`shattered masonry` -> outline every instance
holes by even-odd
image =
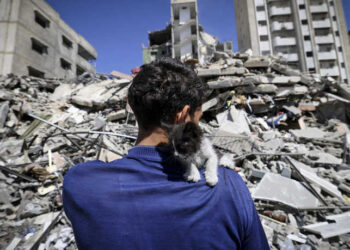
[[[212,93],[202,108],[204,112],[201,126],[218,150],[230,154],[242,170],[240,174],[250,189],[272,249],[295,245],[309,249],[350,247],[350,224],[346,223],[350,209],[350,131],[350,88],[346,85],[338,83],[331,78],[320,78],[290,69],[280,57],[254,57],[246,53],[215,51],[212,60],[204,66],[196,66],[197,74],[210,86]],[[61,188],[64,175],[69,168],[78,163],[96,159],[111,161],[124,156],[134,143],[137,133],[134,117],[126,107],[126,93],[131,80],[113,76],[95,76],[85,73],[74,82],[14,75],[0,76],[0,215],[1,227],[0,247],[16,246],[20,249],[32,248],[47,249],[75,249],[74,238],[71,227],[62,210]]]

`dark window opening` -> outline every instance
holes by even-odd
[[[300,4],[299,7],[299,9],[305,9],[305,4]]]
[[[348,80],[346,79],[344,79],[344,83],[348,83]]]
[[[345,63],[343,63],[345,62],[341,63],[341,67],[344,68],[345,68]]]
[[[342,47],[338,47],[338,51],[341,52],[342,52]]]
[[[332,1],[330,1],[330,5],[333,6],[334,4],[334,2]]]
[[[69,48],[69,49],[73,47],[73,43],[66,37],[63,35],[62,38],[62,42],[65,47]]]
[[[268,36],[267,35],[264,35],[260,36],[260,41],[268,41]]]
[[[262,51],[262,55],[265,56],[266,55],[270,55],[271,54],[269,50],[265,51]]]
[[[315,68],[309,68],[309,72],[315,72]]]
[[[84,73],[85,71],[83,68],[78,65],[76,67],[76,75],[78,76]]]
[[[37,11],[34,11],[35,16],[35,20],[38,24],[44,28],[49,28],[50,24],[50,22],[47,18]]]
[[[268,25],[266,24],[268,23],[264,20],[262,20],[257,23],[262,26]]]
[[[64,59],[62,57],[60,60],[61,64],[61,67],[65,70],[70,70],[71,68],[71,63],[70,63]]]
[[[305,19],[300,22],[304,25],[307,25],[308,24],[308,20]]]
[[[157,51],[151,51],[151,53],[149,54],[156,56],[157,55]]]
[[[333,21],[336,21],[337,20],[336,16],[333,16]]]
[[[78,55],[79,55],[83,58],[88,61],[91,60],[96,60],[96,59],[92,54],[79,44],[78,47]]]
[[[265,6],[257,6],[256,10],[257,8],[257,11],[265,11]]]
[[[45,77],[45,73],[34,68],[30,66],[28,66],[28,75],[31,76],[40,78],[44,78]]]
[[[339,36],[339,31],[337,31],[335,32],[336,36]]]
[[[32,49],[40,54],[48,54],[48,47],[39,41],[34,38],[31,38],[32,44]]]
[[[305,35],[307,36],[304,36],[304,40],[310,40],[310,36],[309,35]]]
[[[307,52],[306,53],[307,57],[313,57],[313,52],[311,51]]]

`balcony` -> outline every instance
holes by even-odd
[[[335,67],[331,68],[321,68],[320,71],[320,75],[323,76],[339,76],[339,72],[338,67]]]
[[[196,25],[196,19],[190,19],[188,20],[184,23],[180,23],[180,21],[179,20],[175,20],[173,23],[174,28],[177,29],[183,29],[184,27],[193,26],[191,25]]]
[[[318,52],[318,59],[321,60],[335,60],[336,58],[336,54],[334,50],[333,51],[325,52]]]
[[[293,30],[294,28],[293,22],[278,22],[276,21],[272,23],[271,28],[272,31],[289,30]]]
[[[295,62],[299,60],[298,55],[297,53],[292,53],[288,54],[280,54],[283,58],[289,62]]]
[[[273,45],[276,46],[291,46],[296,45],[296,39],[293,37],[281,38],[283,37],[275,37],[273,40]]]
[[[265,2],[264,4],[264,0],[255,0],[255,5],[258,6],[264,6]]]
[[[315,40],[317,44],[329,44],[334,43],[334,40],[332,34],[330,34],[326,36],[315,36]]]
[[[270,16],[288,15],[290,15],[292,13],[291,11],[291,8],[287,6],[286,7],[282,7],[272,6],[270,9]]]
[[[267,20],[266,15],[266,13],[262,11],[258,11],[260,12],[256,12],[257,20],[258,21],[260,21]]]
[[[318,20],[311,22],[313,23],[313,27],[316,28],[330,28],[331,25],[329,19],[324,19],[326,20]]]
[[[324,3],[320,5],[310,5],[310,12],[313,13],[328,13],[328,10],[327,5],[328,4]]]

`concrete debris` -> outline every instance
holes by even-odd
[[[255,199],[278,202],[295,208],[309,208],[311,207],[316,208],[319,202],[318,202],[317,198],[312,195],[304,186],[297,181],[289,179],[277,174],[270,173],[266,173],[262,179],[251,196]]]
[[[85,73],[73,82],[68,82],[55,79],[41,79],[33,77],[9,75],[0,77],[0,225],[0,246],[4,249],[76,249],[73,232],[70,224],[63,215],[61,191],[64,175],[70,167],[84,161],[100,159],[106,161],[112,161],[126,154],[133,144],[137,134],[134,117],[130,116],[127,124],[126,95],[130,79],[119,79],[115,77],[97,76]]]
[[[202,107],[203,117],[200,124],[218,152],[229,156],[241,170],[240,174],[251,192],[268,238],[271,249],[311,249],[350,248],[348,215],[341,215],[350,210],[350,129],[349,110],[350,92],[348,87],[329,78],[321,78],[291,69],[278,57],[273,56],[253,57],[250,51],[239,53],[216,51],[208,54],[206,64],[194,66],[200,78],[210,86],[211,93]],[[0,246],[7,247],[46,249],[75,249],[74,236],[71,228],[62,211],[61,189],[64,175],[70,167],[81,162],[97,159],[108,162],[122,157],[134,144],[137,134],[137,123],[126,103],[127,89],[132,79],[118,73],[113,76],[84,73],[72,82],[55,79],[41,79],[33,77],[9,75],[0,77],[0,225]],[[40,224],[41,215],[48,223]],[[208,44],[210,39],[201,34]],[[335,236],[337,240],[328,240]]]

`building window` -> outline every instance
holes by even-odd
[[[85,71],[83,68],[78,65],[76,65],[76,75],[78,76],[84,73]]]
[[[260,41],[268,41],[268,36],[266,35],[261,35],[260,37]]]
[[[342,52],[342,47],[338,47],[338,51],[341,52]]]
[[[333,16],[333,21],[336,21],[337,20],[336,16]]]
[[[71,49],[73,46],[73,44],[66,36],[62,35],[62,42],[65,47]]]
[[[28,75],[31,76],[40,78],[44,78],[45,77],[45,73],[34,68],[30,66],[28,66]]]
[[[299,7],[299,9],[305,9],[305,4],[300,4]]]
[[[348,83],[348,80],[346,79],[344,79],[344,83]]]
[[[315,72],[315,68],[309,68],[309,72]]]
[[[344,68],[345,68],[345,63],[343,63],[345,62],[341,63],[341,67]]]
[[[334,3],[335,2],[331,1],[329,2],[332,7],[334,4]]]
[[[79,44],[78,45],[78,55],[82,57],[83,58],[88,61],[95,60],[97,59],[89,52],[89,51]]]
[[[32,50],[33,50],[42,55],[43,54],[48,54],[48,47],[39,41],[34,38],[31,38],[32,46]]]
[[[268,50],[266,51],[262,51],[262,55],[264,56],[269,55],[272,53]]]
[[[70,70],[71,68],[71,63],[69,63],[69,62],[62,58],[60,59],[61,67],[65,70]]]
[[[301,21],[302,25],[307,25],[308,23],[309,22],[305,19]]]
[[[257,23],[262,26],[266,26],[267,24],[266,20],[261,20]]]
[[[306,53],[307,57],[313,57],[313,52],[311,51],[307,52]]]
[[[304,36],[304,40],[306,41],[310,40],[310,36],[309,35],[305,35],[307,36]]]
[[[257,11],[265,11],[265,6],[258,6],[256,7]]]
[[[337,31],[335,32],[336,36],[339,36],[339,31]]]
[[[38,24],[44,28],[49,28],[50,24],[50,21],[40,13],[38,11],[34,11],[35,16],[35,20]]]

